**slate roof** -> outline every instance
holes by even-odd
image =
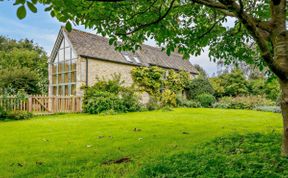
[[[163,51],[159,48],[153,47],[146,45],[142,45],[140,50],[136,51],[134,54],[130,52],[125,52],[126,56],[127,54],[132,61],[132,62],[127,61],[123,55],[123,52],[118,52],[120,51],[115,50],[114,46],[109,45],[107,38],[103,37],[93,34],[74,29],[70,32],[66,31],[65,28],[62,28],[63,31],[67,36],[72,44],[73,47],[79,56],[98,59],[127,64],[131,65],[150,66],[156,66],[173,69],[180,70],[184,70],[191,73],[198,74],[197,70],[193,66],[188,60],[183,60],[181,55],[177,53],[173,53],[169,56]],[[141,63],[136,62],[133,57],[138,57]]]

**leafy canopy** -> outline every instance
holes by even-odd
[[[82,0],[59,0],[55,1],[49,0],[34,0],[30,1],[24,0],[16,0],[15,4],[18,8],[17,14],[20,19],[24,18],[26,14],[25,6],[33,12],[36,12],[35,5],[39,2],[46,5],[46,11],[50,12],[51,16],[56,18],[61,22],[66,23],[66,29],[71,30],[71,23],[78,25],[83,25],[87,28],[96,29],[98,33],[110,38],[110,44],[116,45],[117,49],[126,50],[137,50],[143,42],[148,39],[153,38],[159,46],[164,46],[168,55],[176,49],[187,58],[191,55],[198,55],[202,52],[204,47],[209,47],[210,56],[213,60],[224,59],[226,63],[231,63],[239,61],[244,61],[248,63],[256,63],[263,69],[264,63],[260,59],[259,50],[253,38],[239,20],[235,16],[231,10],[221,10],[225,3],[219,0],[211,0],[207,1],[197,0],[151,0],[147,1],[139,0],[132,1],[128,0],[94,0],[90,1]],[[254,1],[250,0],[246,0],[242,2],[243,8],[254,18],[261,18],[261,20],[268,20],[270,16],[269,6],[269,2],[265,0]],[[227,1],[227,5],[235,1]],[[227,28],[227,22],[232,25]],[[116,43],[120,39],[123,43]]]
[[[0,37],[0,79],[0,90],[4,90],[10,94],[17,94],[18,90],[23,89],[29,94],[42,94],[47,92],[48,76],[48,71],[47,56],[43,49],[29,40],[22,40],[18,41],[14,40],[1,36]]]

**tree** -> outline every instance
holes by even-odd
[[[43,49],[29,40],[22,40],[18,41],[14,40],[1,36],[0,37],[0,74],[1,72],[0,81],[0,90],[4,90],[10,94],[16,94],[19,89],[24,89],[25,92],[29,94],[42,94],[47,93],[48,75],[48,69],[47,58],[46,54]]]
[[[28,94],[37,94],[41,93],[41,88],[39,85],[40,78],[38,74],[34,71],[29,69],[30,68],[8,68],[10,69],[6,69],[0,70],[0,93],[6,93],[10,94],[15,95],[21,90]]]
[[[196,99],[197,96],[203,94],[209,94],[213,95],[214,94],[214,90],[208,79],[204,78],[197,78],[192,80],[191,80],[187,86],[186,85],[187,95],[188,99]]]
[[[87,28],[94,28],[99,33],[110,38],[109,42],[121,50],[135,50],[141,47],[140,45],[149,38],[153,38],[160,47],[161,44],[168,54],[177,49],[186,59],[191,55],[199,55],[202,51],[204,47],[209,47],[209,55],[212,60],[224,59],[226,63],[233,63],[237,61],[243,61],[256,64],[261,68],[268,66],[271,72],[277,76],[282,90],[282,100],[281,105],[284,124],[282,153],[288,156],[288,47],[288,33],[286,28],[287,12],[287,0],[234,0],[152,0],[148,1],[138,0],[133,1],[127,0],[93,0],[89,1],[67,0],[61,0],[57,1],[49,0],[32,0],[32,2],[24,0],[16,0],[15,4],[19,6],[17,12],[18,17],[21,19],[26,16],[26,5],[33,12],[37,11],[34,5],[39,2],[47,6],[46,11],[50,12],[51,16],[55,17],[62,22],[66,22],[66,28],[71,31],[71,21],[77,25],[83,24]],[[224,23],[231,19],[235,24],[228,28]],[[116,43],[119,39],[123,43]]]
[[[225,74],[223,74],[220,76],[218,77],[222,80],[221,81],[220,85],[222,85],[224,89],[224,95],[229,96],[236,96],[248,94],[248,84],[247,80],[246,80],[243,72],[239,69],[235,69],[229,73]]]
[[[194,66],[197,71],[199,72],[198,77],[207,78],[208,78],[208,76],[206,72],[200,65],[196,64]]]

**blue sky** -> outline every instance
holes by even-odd
[[[13,5],[14,1],[3,0],[5,1],[0,1],[0,35],[3,35],[18,40],[26,38],[32,40],[36,43],[43,47],[46,52],[49,55],[53,46],[60,28],[62,24],[55,19],[50,16],[50,14],[44,11],[44,7],[41,5],[37,6],[38,10],[39,11],[35,14],[29,11],[25,19],[21,20],[17,19],[16,13],[17,7]],[[199,64],[211,75],[217,71],[216,65],[212,62],[209,61],[207,49],[201,56],[195,57],[191,57],[190,61],[194,64]],[[92,30],[86,30],[82,27],[73,27],[81,30],[90,31]],[[154,45],[153,41],[149,41],[145,43],[149,45]]]

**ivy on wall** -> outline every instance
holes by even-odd
[[[162,106],[166,105],[175,106],[176,104],[176,94],[182,92],[189,81],[189,73],[182,71],[177,72],[171,69],[163,69],[159,67],[154,66],[152,67],[138,67],[134,68],[131,72],[134,83],[139,90],[143,92],[147,92],[150,96],[153,101],[159,102]]]

